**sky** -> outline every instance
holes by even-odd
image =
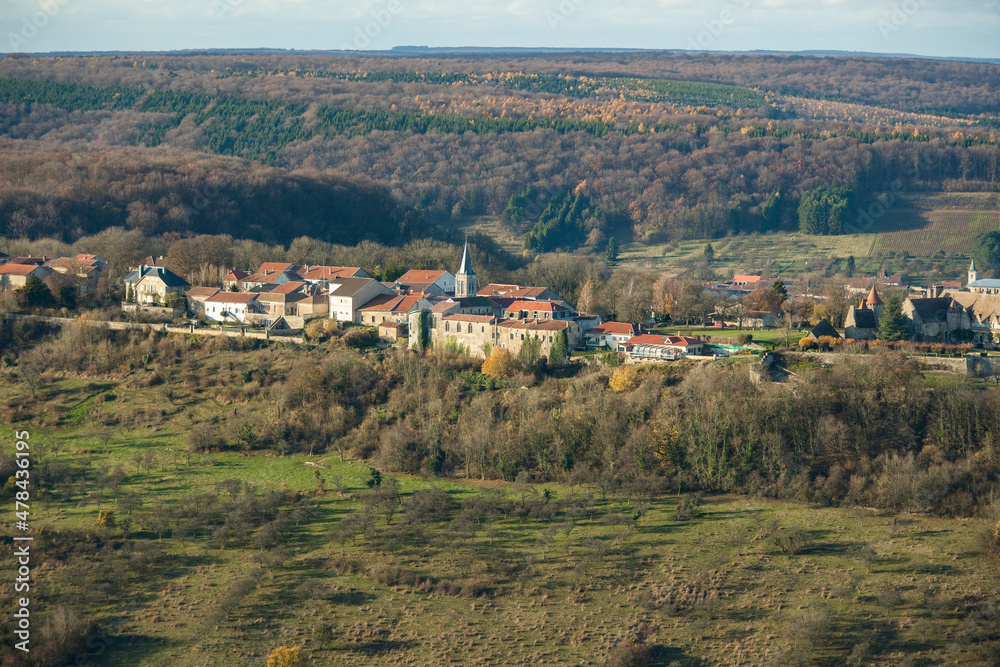
[[[682,49],[721,51],[771,50],[784,51],[829,50],[911,54],[944,57],[1000,58],[1000,0],[354,0],[0,0],[0,52],[101,51],[151,51],[209,48],[364,49],[381,50],[400,45],[514,47]]]

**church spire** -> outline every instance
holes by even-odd
[[[976,283],[978,276],[974,258],[973,258],[971,262],[970,267],[968,273],[968,284]]]
[[[462,298],[476,297],[478,292],[478,280],[472,267],[472,263],[468,243],[466,242],[459,270],[455,277],[455,297]]]
[[[466,242],[459,270],[457,275],[475,275],[475,273],[472,266],[468,243]]]

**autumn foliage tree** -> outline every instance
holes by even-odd
[[[282,646],[274,649],[270,655],[266,664],[269,667],[304,667],[305,661],[299,648],[291,648]]]
[[[612,375],[609,381],[609,387],[614,391],[618,393],[624,393],[634,391],[641,384],[641,376],[638,366],[630,365],[618,367]]]
[[[514,361],[511,356],[509,350],[497,347],[492,350],[489,356],[483,364],[481,370],[482,374],[498,379],[506,379],[512,376],[514,371]]]

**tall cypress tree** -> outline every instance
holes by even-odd
[[[879,322],[877,335],[880,340],[889,341],[898,341],[907,338],[907,320],[903,315],[901,310],[902,302],[898,295],[893,295],[887,298],[883,308],[883,312]]]
[[[569,353],[568,344],[568,337],[565,331],[559,331],[556,335],[550,350],[548,361],[550,365],[562,365],[566,360]]]

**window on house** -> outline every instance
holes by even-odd
[[[450,331],[450,324],[451,323],[447,322],[445,324],[445,331],[448,332]]]
[[[470,323],[468,326],[468,331],[466,331],[470,334],[473,333],[473,325]]]

